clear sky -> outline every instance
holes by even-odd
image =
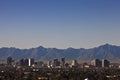
[[[108,43],[116,45],[120,45],[120,0],[0,0],[0,47],[10,47],[25,48],[29,48],[41,46],[47,47],[66,48],[70,47],[77,48],[90,48],[94,47]]]

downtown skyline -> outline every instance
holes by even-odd
[[[18,1],[14,0],[8,1],[10,0],[3,1],[5,0],[1,0],[0,3],[0,47],[9,47],[26,48],[30,48],[40,46],[62,48],[66,48],[70,47],[77,48],[90,48],[95,47],[102,44],[109,43],[115,45],[120,45],[120,35],[119,37],[120,31],[120,2],[119,0],[112,1],[114,0],[89,0],[91,1],[85,0],[79,0],[81,1],[75,0],[56,0],[39,0],[41,1],[35,0],[20,0]]]

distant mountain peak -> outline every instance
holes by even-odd
[[[42,46],[40,46],[36,48],[42,49],[45,47]]]
[[[68,50],[72,50],[76,48],[69,47],[69,48],[66,49]]]
[[[38,60],[38,59],[43,60],[53,60],[55,58],[59,58],[60,56],[64,56],[66,59],[67,61],[67,59],[70,60],[76,59],[80,61],[89,60],[94,59],[92,58],[108,59],[116,61],[120,61],[120,47],[118,46],[112,45],[107,43],[103,45],[101,45],[101,46],[90,49],[85,49],[83,48],[77,49],[70,47],[66,49],[49,48],[46,48],[42,46],[36,47],[38,48],[25,49],[9,48],[0,48],[0,59],[5,59],[9,56],[13,57],[15,59],[28,58],[32,57]]]
[[[109,46],[112,44],[107,43],[104,45]]]
[[[105,44],[98,47],[109,47],[114,45],[112,45],[107,43]]]

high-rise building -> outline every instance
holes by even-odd
[[[24,66],[25,62],[24,63],[24,59],[20,59],[19,62],[19,63],[20,66]]]
[[[12,65],[12,61],[13,61],[11,57],[8,57],[7,60],[7,65]]]
[[[56,67],[56,66],[60,66],[60,61],[59,63],[58,59],[54,59],[53,65]]]
[[[77,60],[73,60],[71,65],[74,66],[78,65],[77,64]]]
[[[24,61],[24,65],[27,66],[28,66],[29,62],[28,64],[28,59],[25,59]]]
[[[47,65],[49,68],[52,67],[52,61],[48,61],[47,64]]]
[[[99,59],[95,59],[91,61],[91,65],[93,65],[95,67],[101,67],[101,61]]]
[[[32,66],[34,63],[34,59],[33,58],[29,58],[28,61],[28,66]]]
[[[109,67],[110,63],[108,60],[102,59],[102,67]]]
[[[62,67],[65,66],[65,58],[61,58],[61,65]]]

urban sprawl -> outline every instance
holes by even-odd
[[[120,80],[120,68],[119,64],[115,63],[110,63],[110,61],[105,59],[94,59],[89,62],[91,63],[83,63],[81,64],[76,61],[78,60],[73,60],[69,63],[67,62],[65,58],[57,59],[55,59],[51,61],[46,62],[42,61],[36,61],[32,58],[24,59],[17,60],[19,61],[13,60],[13,58],[12,57],[8,57],[6,60],[6,63],[1,63],[0,66],[0,80]]]

